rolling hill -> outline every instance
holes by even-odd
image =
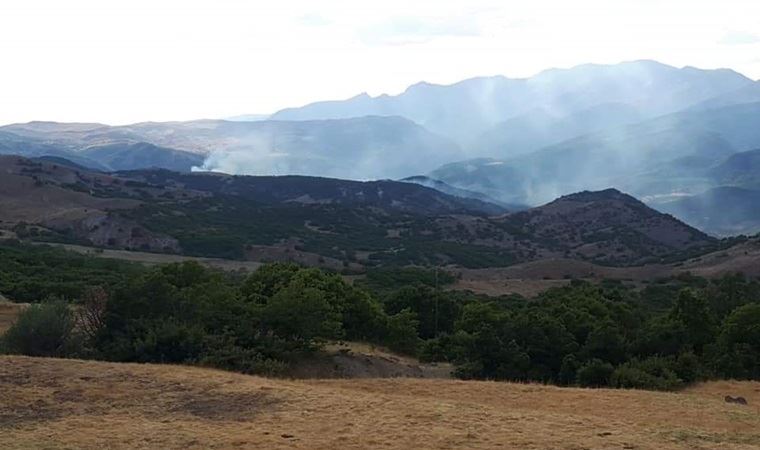
[[[416,379],[320,380],[298,381],[260,378],[200,368],[4,356],[0,360],[0,386],[4,394],[0,409],[0,446],[9,450],[36,448],[118,449],[295,448],[324,449],[406,448],[541,449],[615,448],[664,450],[677,449],[756,448],[760,443],[760,417],[755,406],[760,400],[758,382],[712,382],[673,394],[641,391],[563,388],[531,384]],[[724,403],[724,395],[744,395],[750,406]]]
[[[657,213],[643,203],[630,196],[613,189],[594,192],[584,192],[564,196],[543,206],[507,215],[497,220],[501,225],[532,235],[532,239],[561,256],[584,260],[591,260],[605,264],[639,264],[672,258],[675,254],[692,251],[711,246],[714,239],[668,215]]]
[[[99,169],[120,170],[157,167],[171,170],[190,171],[193,167],[230,173],[254,175],[306,175],[356,179],[373,179],[400,178],[431,170],[442,163],[464,157],[458,145],[402,117],[363,117],[338,120],[322,120],[297,122],[275,121],[239,121],[205,120],[185,122],[142,123],[112,127],[100,125],[36,122],[0,127],[0,152],[31,156],[51,155],[64,157],[83,165]]]
[[[183,172],[190,172],[192,168],[203,164],[204,157],[196,154],[157,146],[142,142],[136,143],[115,143],[92,146],[82,150],[80,154],[103,165],[110,171],[128,170],[148,168],[159,168]]]
[[[709,250],[717,241],[668,216],[658,213],[631,197],[614,190],[570,195],[536,209],[510,213],[501,206],[475,199],[453,196],[413,183],[389,181],[363,182],[298,176],[258,177],[203,173],[184,174],[163,170],[126,171],[113,174],[91,173],[46,161],[32,161],[17,157],[0,157],[0,168],[6,173],[0,193],[3,227],[26,237],[111,248],[180,253],[195,256],[258,260],[272,258],[330,262],[334,266],[370,265],[449,264],[471,267],[496,267],[551,257],[568,257],[616,265],[639,264]]]

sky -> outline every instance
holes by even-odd
[[[384,0],[380,1],[346,0],[1,0],[0,5],[0,124],[35,120],[76,121],[121,124],[137,122],[221,118],[242,114],[266,113],[319,100],[347,98],[363,92],[397,94],[418,81],[447,84],[475,76],[527,77],[547,68],[648,59],[681,67],[732,68],[754,79],[760,79],[760,0]]]

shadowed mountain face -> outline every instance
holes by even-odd
[[[602,191],[578,193],[564,196],[543,206],[505,216],[502,221],[532,235],[546,246],[561,249],[564,257],[589,260],[610,264],[619,264],[624,261],[651,262],[670,257],[675,253],[708,247],[714,239],[668,215],[659,214],[635,198],[614,189],[608,189]]]
[[[224,196],[231,196],[258,203],[304,205],[338,205],[346,207],[370,207],[423,215],[453,214],[457,213],[478,215],[489,214],[501,214],[507,211],[498,205],[481,200],[447,195],[436,190],[412,184],[387,180],[365,182],[316,177],[294,176],[233,176],[224,174],[208,173],[183,174],[164,170],[119,171],[115,175],[171,189],[186,189]]]
[[[414,183],[389,181],[363,182],[296,176],[270,177],[235,176],[203,173],[184,174],[162,170],[127,171],[111,174],[93,173],[49,161],[34,161],[16,157],[0,157],[0,168],[5,175],[0,184],[0,226],[23,237],[109,247],[183,253],[188,255],[249,259],[274,258],[300,261],[321,258],[340,268],[374,265],[447,264],[468,267],[496,267],[540,259],[565,257],[614,265],[627,265],[672,259],[713,248],[716,240],[617,191],[586,192],[567,196],[541,207],[509,214],[500,206],[473,199],[452,196]]]
[[[691,225],[719,236],[728,236],[742,234],[755,234],[760,232],[760,190],[753,190],[736,187],[729,187],[725,186],[708,190],[699,194],[655,205],[658,210],[678,216]]]
[[[760,102],[706,111],[685,112],[661,117],[634,125],[615,128],[565,141],[520,157],[508,159],[478,159],[445,165],[431,172],[431,176],[456,187],[483,192],[502,201],[539,204],[564,193],[587,189],[600,189],[611,186],[621,188],[640,196],[651,197],[698,193],[727,181],[726,174],[719,176],[711,174],[711,170],[732,172],[731,168],[717,169],[724,162],[732,167],[739,165],[747,167],[744,177],[752,173],[751,165],[727,161],[736,151],[760,145],[760,127],[756,126],[760,111]]]
[[[706,169],[694,171],[690,174],[693,185],[702,185],[703,189],[695,189],[693,195],[676,195],[653,199],[652,206],[659,210],[675,215],[691,225],[719,236],[727,236],[741,234],[751,235],[760,232],[760,150],[753,150],[733,154],[720,163]]]
[[[529,208],[525,205],[519,204],[510,204],[499,201],[480,192],[456,188],[441,181],[425,176],[414,176],[398,180],[403,182],[412,183],[432,188],[436,190],[456,197],[480,200],[486,202],[500,205],[510,211],[516,211]]]
[[[588,64],[568,69],[551,69],[527,79],[512,79],[501,77],[474,78],[446,86],[421,83],[412,86],[400,95],[372,97],[364,94],[342,101],[317,102],[300,108],[285,109],[272,116],[280,120],[306,120],[354,117],[368,115],[399,115],[410,119],[434,132],[451,138],[465,146],[485,144],[496,147],[478,154],[495,156],[494,149],[502,157],[519,154],[536,147],[532,138],[545,132],[539,143],[545,145],[607,126],[619,125],[640,119],[675,112],[703,101],[753,85],[753,81],[731,70],[701,70],[688,67],[679,69],[651,61],[637,61],[608,66]],[[574,114],[599,115],[602,121],[574,121]]]
[[[728,185],[754,189],[760,189],[760,149],[737,153],[729,157],[723,162],[710,170],[709,174],[718,183],[722,185]]]
[[[148,167],[161,168],[182,172],[189,172],[193,167],[201,165],[205,159],[201,155],[164,148],[142,142],[137,143],[121,143],[107,144],[89,147],[79,153],[83,156],[106,166],[111,170],[126,170],[139,169]]]

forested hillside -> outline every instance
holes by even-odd
[[[337,274],[286,264],[267,265],[250,274],[217,271],[192,263],[166,265],[153,268],[76,256],[63,251],[8,243],[0,247],[0,291],[12,299],[33,301],[2,338],[4,352],[29,355],[90,358],[124,361],[199,364],[249,373],[277,374],[334,340],[366,341],[429,361],[451,362],[460,378],[536,381],[579,386],[663,389],[675,389],[704,378],[760,378],[757,324],[760,319],[760,283],[738,275],[709,280],[687,275],[648,282],[641,290],[618,280],[597,284],[578,281],[528,299],[517,296],[489,297],[441,289],[454,280],[450,275],[418,269],[375,269],[351,285]],[[70,263],[63,267],[55,262],[63,258]]]

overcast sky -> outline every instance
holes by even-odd
[[[419,80],[446,84],[472,76],[501,74],[512,77],[526,77],[549,67],[568,67],[585,62],[608,63],[638,59],[652,59],[678,66],[690,65],[702,68],[730,67],[755,79],[760,78],[760,1],[756,0],[466,0],[267,0],[0,0],[0,124],[32,120],[93,121],[116,124],[150,120],[183,120],[269,112],[318,100],[346,98],[362,92],[395,94]]]

